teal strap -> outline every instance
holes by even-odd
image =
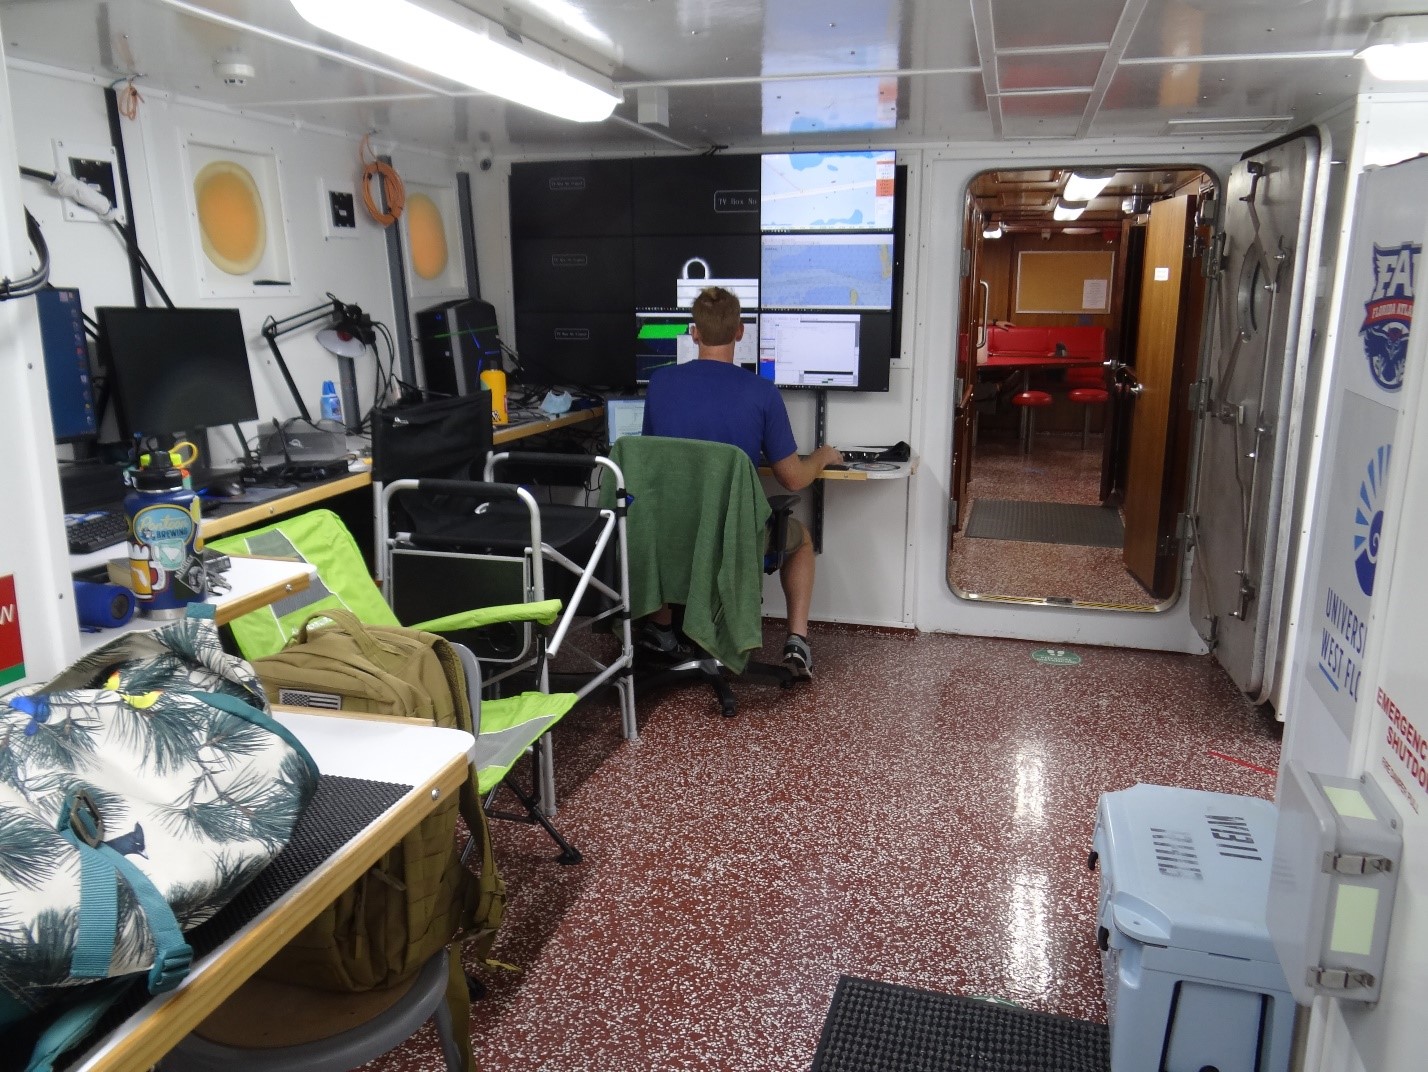
[[[212,692],[196,692],[190,694],[216,708],[260,726],[275,734],[292,747],[306,763],[314,788],[320,773],[317,764],[303,744],[289,729],[267,714],[255,707],[227,694]]]
[[[124,878],[137,898],[155,942],[156,949],[154,963],[148,975],[148,992],[155,994],[172,989],[186,976],[193,959],[192,949],[185,940],[179,923],[167,901],[145,874],[124,856],[106,845],[99,848]]]
[[[100,1019],[132,985],[133,980],[125,978],[87,988],[83,999],[65,1009],[44,1031],[34,1045],[26,1072],[52,1072],[56,1060],[82,1041]]]
[[[77,849],[81,865],[79,921],[75,947],[70,966],[70,975],[79,979],[108,978],[117,934],[118,919],[117,876],[114,866],[96,849],[83,842],[72,830],[66,827],[59,832]]]

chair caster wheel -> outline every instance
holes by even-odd
[[[736,706],[734,702],[730,701],[726,701],[721,704],[721,715],[726,718],[734,717],[736,713]]]
[[[484,999],[488,993],[488,988],[483,982],[468,973],[465,975],[469,999],[475,1001]]]

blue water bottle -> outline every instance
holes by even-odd
[[[200,507],[198,496],[186,486],[178,452],[159,451],[142,455],[137,466],[129,469],[125,477],[132,488],[123,502],[129,523],[128,550],[132,588],[141,613],[152,619],[183,618],[189,603],[203,600],[206,594],[206,574],[201,560]]]

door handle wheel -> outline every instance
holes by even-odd
[[[1122,385],[1123,389],[1129,394],[1133,396],[1138,396],[1142,394],[1145,389],[1144,384],[1137,382],[1138,383]]]

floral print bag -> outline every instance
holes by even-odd
[[[318,769],[297,738],[270,717],[262,687],[249,664],[222,651],[214,622],[191,617],[155,630],[125,634],[78,661],[46,685],[0,697],[0,1049],[12,1027],[32,1034],[35,1020],[88,1001],[100,979],[142,978],[151,994],[176,987],[188,970],[192,953],[182,934],[211,917],[249,883],[282,849],[317,785]],[[59,1020],[84,1022],[98,1017],[64,1013]],[[38,1056],[31,1068],[46,1068],[54,1053]]]

